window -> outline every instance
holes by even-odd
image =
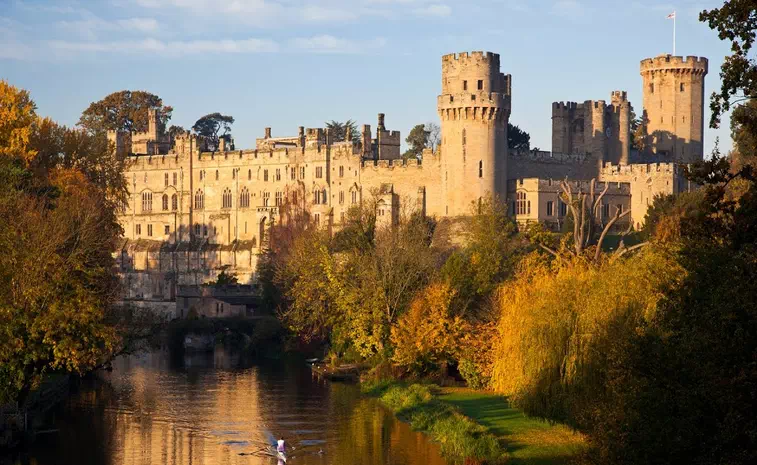
[[[168,210],[168,206],[169,198],[167,194],[164,194],[162,197],[162,207],[163,211],[167,211]]]
[[[292,202],[293,204],[297,204],[297,193],[298,192],[294,191],[292,193]]]
[[[169,175],[170,174],[166,173],[164,175],[164,183],[165,187],[168,187],[169,185]]]
[[[296,180],[296,170],[295,168],[291,168],[291,174],[290,176],[292,181]]]
[[[344,202],[344,193],[345,192],[341,191],[339,193],[339,204],[343,204]]]
[[[147,233],[148,237],[151,237],[153,232],[152,224],[148,224],[147,227]]]
[[[467,81],[468,80],[464,80],[463,83],[463,91],[467,91],[468,90]]]
[[[316,167],[316,172],[315,177],[319,179],[323,177],[323,171],[322,167]]]
[[[236,169],[232,169],[232,179],[236,179]]]
[[[320,224],[320,215],[319,213],[315,213],[314,217],[315,219],[315,224],[318,225]]]
[[[685,90],[685,85],[686,84],[682,83],[680,85],[680,92],[684,92]]]
[[[268,169],[264,170],[264,181],[268,181],[268,170],[266,170]]]
[[[553,203],[552,201],[548,201],[546,207],[547,212],[547,216],[553,216]]]
[[[352,191],[351,194],[351,202],[352,204],[356,204],[357,202],[357,191]]]
[[[178,199],[177,194],[173,194],[171,200],[172,210],[174,210],[174,211],[178,209]]]
[[[136,235],[141,235],[141,224],[137,224],[136,226],[135,224],[135,229]]]
[[[602,219],[605,220],[609,219],[610,215],[610,204],[602,204]]]
[[[478,80],[477,87],[478,90],[483,90],[483,80]]]
[[[283,203],[283,193],[279,191],[275,193],[275,205],[277,206],[281,206]]]
[[[170,234],[170,227],[169,225],[165,225],[164,228],[164,234],[166,235]]]
[[[280,181],[281,179],[281,174],[280,169],[276,169],[276,181]]]
[[[530,201],[527,200],[527,196],[525,192],[518,192],[516,195],[516,214],[519,215],[530,214]]]
[[[649,88],[650,89],[650,93],[654,94],[654,83],[650,83]]]
[[[251,169],[248,169],[248,180],[251,180]]]
[[[263,205],[264,207],[268,207],[269,205],[270,196],[270,192],[264,192],[262,195],[263,201]]]
[[[208,229],[207,225],[203,225],[203,234],[204,236],[208,236]]]
[[[561,217],[565,217],[567,214],[567,204],[565,203],[561,200],[559,200],[559,216]]]
[[[195,209],[200,210],[204,209],[204,195],[203,191],[198,189],[195,194]]]
[[[481,178],[483,177],[483,162],[481,161],[479,161],[479,171],[478,175],[480,179]]]
[[[200,224],[195,224],[194,231],[196,236],[200,236],[201,232],[201,229]]]
[[[223,193],[222,198],[222,208],[227,209],[233,208],[232,207],[232,194],[230,190],[231,189],[226,188]]]
[[[320,204],[321,202],[321,191],[319,190],[315,190],[313,194],[313,199],[314,197],[313,203],[316,204]]]
[[[240,195],[239,204],[240,208],[248,208],[250,204],[250,194],[247,188],[245,186],[241,191]]]
[[[172,185],[175,186],[177,185],[177,173],[174,172],[172,178],[173,182]]]
[[[199,173],[199,179],[201,182],[204,178],[204,171],[201,170]]]
[[[217,169],[215,172],[215,179],[216,181],[219,180],[219,172]]]
[[[144,212],[148,212],[152,211],[152,193],[148,191],[142,193],[142,211]]]
[[[462,131],[462,145],[465,146],[466,144],[466,131],[464,128]]]
[[[339,178],[344,177],[344,168],[345,167],[341,166],[339,168]]]
[[[300,169],[300,179],[304,179],[305,177],[305,169],[306,168],[302,167]]]

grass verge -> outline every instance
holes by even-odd
[[[459,463],[499,464],[507,461],[507,453],[499,440],[484,427],[464,415],[453,405],[440,401],[436,396],[434,386],[416,384],[408,385],[396,383],[381,382],[361,385],[363,392],[379,398],[381,402],[395,412],[399,419],[409,423],[414,430],[423,431],[430,435],[435,442],[439,443],[442,455],[447,459]]]
[[[360,387],[364,393],[379,398],[381,402],[395,412],[398,418],[411,424],[413,429],[425,432],[440,444],[443,457],[455,462],[490,464],[505,463],[519,465],[564,465],[580,458],[588,447],[585,438],[564,425],[551,423],[524,415],[521,411],[511,407],[505,397],[488,392],[456,388],[441,388],[431,385],[407,385],[390,380],[376,383],[365,383]]]

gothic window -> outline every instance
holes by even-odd
[[[482,178],[483,176],[483,162],[481,161],[479,161],[479,170],[478,174],[479,178]]]
[[[280,181],[281,179],[281,174],[280,169],[277,168],[276,171],[276,181]]]
[[[320,179],[321,178],[323,177],[323,168],[321,167],[316,167],[316,172],[315,177]]]
[[[300,169],[300,179],[304,179],[305,177],[305,169],[306,168],[302,167]]]
[[[167,193],[162,196],[162,207],[163,211],[167,211],[168,210],[168,206],[169,200]]]
[[[142,193],[142,211],[144,212],[148,212],[152,211],[152,193],[148,191],[146,191]]]
[[[264,181],[268,181],[268,170],[266,170],[268,169],[264,170]]]
[[[547,216],[553,216],[553,203],[552,201],[548,201],[546,207],[547,212]]]
[[[195,224],[194,231],[196,236],[200,236],[201,232],[201,228],[200,224]]]
[[[204,209],[204,195],[203,191],[198,189],[196,192],[195,197],[195,209],[200,210]]]
[[[230,190],[231,189],[226,188],[223,193],[222,198],[222,208],[227,209],[232,208],[232,194]]]
[[[148,224],[147,227],[147,234],[150,238],[153,234],[153,231],[152,224]]]
[[[178,199],[177,194],[173,194],[171,200],[172,211],[173,209],[174,211],[178,209]]]
[[[239,206],[242,208],[248,208],[250,204],[250,194],[247,188],[245,186],[240,193]]]
[[[269,205],[270,196],[270,192],[264,192],[262,196],[263,198],[263,205],[264,207],[268,207]]]
[[[327,204],[329,203],[328,200],[326,188],[321,191],[322,202],[323,204]]]
[[[296,168],[292,167],[290,171],[291,172],[290,175],[292,181],[296,180]]]
[[[164,186],[167,187],[168,187],[169,183],[169,175],[170,174],[166,173],[164,175]]]
[[[135,229],[136,235],[141,235],[141,224],[137,224],[136,226],[135,224]]]
[[[172,178],[173,178],[173,182],[172,185],[175,186],[177,185],[177,173],[174,172]]]
[[[357,191],[353,190],[351,193],[351,200],[352,204],[357,204]]]
[[[321,203],[320,197],[321,191],[319,190],[315,190],[313,194],[314,198],[313,203],[316,204],[316,205]]]
[[[519,215],[530,214],[530,201],[527,200],[527,196],[525,192],[517,192],[516,197],[517,201],[516,202],[516,214]]]
[[[283,196],[282,192],[278,191],[275,195],[275,205],[277,206],[281,206],[283,202]]]

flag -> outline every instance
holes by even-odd
[[[668,15],[667,15],[666,19],[675,19],[676,17],[676,13],[674,10],[674,12]]]

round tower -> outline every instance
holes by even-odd
[[[708,72],[708,60],[702,57],[661,55],[654,58],[641,60],[640,71],[643,81],[643,103],[648,139],[646,145],[648,151],[668,158],[672,161],[679,161],[685,164],[703,160],[704,110],[704,85],[705,77]]]
[[[511,77],[501,73],[499,55],[486,52],[473,52],[442,56],[442,93],[438,98],[438,111],[440,116],[442,141],[441,148],[443,215],[454,216],[471,214],[471,205],[490,195],[495,195],[504,201],[506,192],[507,127],[511,105]]]

